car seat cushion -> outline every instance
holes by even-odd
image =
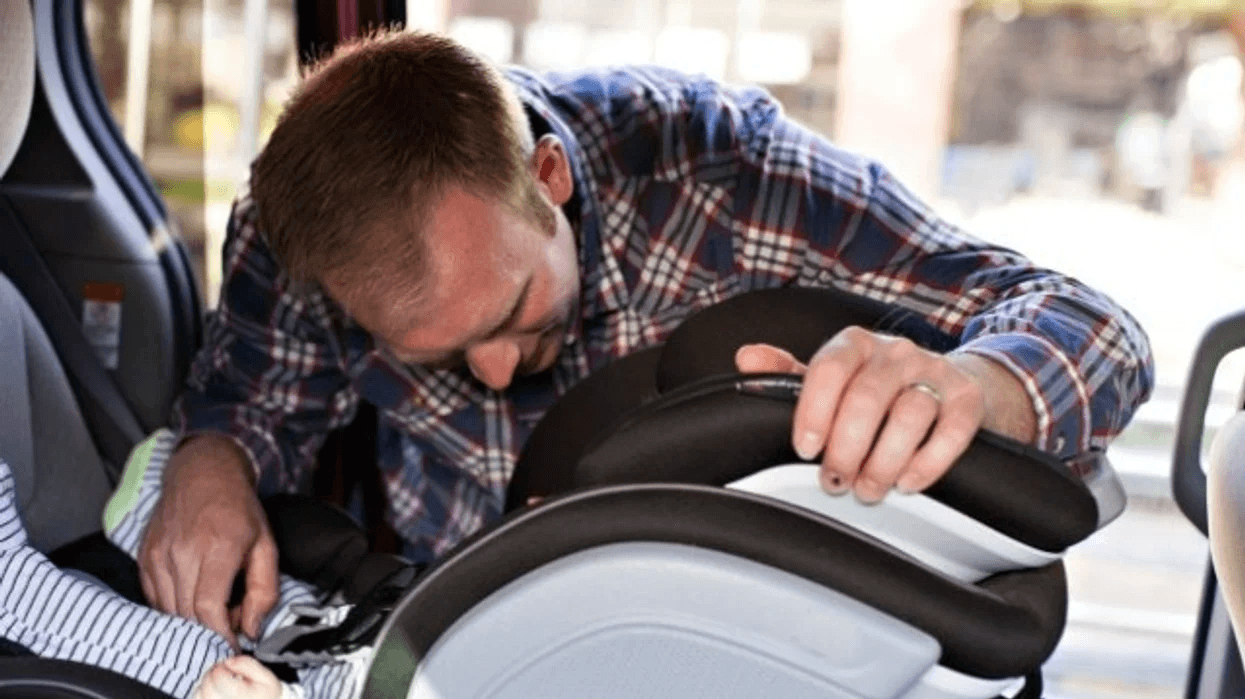
[[[6,407],[0,426],[0,458],[7,460],[17,482],[18,506],[34,546],[45,553],[99,530],[100,518],[110,487],[94,444],[57,355],[34,314],[8,279],[0,275],[0,370],[0,400]]]

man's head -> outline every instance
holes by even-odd
[[[574,189],[564,145],[552,134],[534,142],[526,117],[511,87],[489,63],[446,38],[428,34],[386,33],[346,45],[315,67],[288,105],[251,175],[260,226],[276,258],[296,284],[316,282],[397,357],[409,362],[438,365],[464,361],[480,380],[497,389],[507,385],[514,374],[546,369],[556,357],[579,287],[573,235],[561,208]]]

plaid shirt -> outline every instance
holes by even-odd
[[[244,196],[234,207],[225,248],[223,291],[177,411],[183,432],[215,431],[233,436],[250,455],[263,492],[307,488],[317,452],[327,432],[350,421],[361,399],[380,409],[379,457],[389,499],[389,519],[415,559],[431,559],[501,513],[505,489],[524,439],[555,398],[596,367],[662,340],[690,313],[745,290],[793,284],[834,287],[904,306],[962,341],[957,350],[995,359],[1019,377],[1033,401],[1038,420],[1037,446],[1066,457],[1108,442],[1152,389],[1153,369],[1147,338],[1134,320],[1106,297],[1052,271],[1037,268],[1015,252],[979,241],[936,217],[878,165],[843,151],[783,115],[779,105],[759,89],[736,89],[658,69],[643,68],[541,76],[514,68],[508,73],[539,132],[553,131],[566,144],[577,193],[566,209],[577,233],[582,286],[579,318],[553,371],[518,379],[505,393],[489,390],[463,370],[432,370],[402,365],[384,352],[325,294],[293,294],[256,227],[256,207]]]

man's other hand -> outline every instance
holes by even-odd
[[[878,334],[858,327],[848,327],[824,344],[805,365],[783,349],[761,344],[741,346],[735,357],[740,372],[786,372],[805,376],[793,419],[792,446],[801,457],[811,461],[820,455],[822,488],[834,494],[852,489],[865,502],[878,502],[893,487],[905,492],[920,492],[938,480],[965,450],[979,428],[983,426],[1023,441],[1033,440],[1036,419],[1030,399],[1018,380],[1000,364],[972,354],[943,355],[922,349],[906,338]]]
[[[162,495],[153,512],[138,558],[141,582],[149,602],[159,610],[198,621],[224,637],[237,648],[237,629],[255,640],[263,620],[278,600],[277,550],[264,513],[253,486],[249,461],[239,447],[226,437],[202,434],[187,441],[173,454],[164,475]],[[246,593],[240,610],[231,615],[227,607],[234,577],[244,568],[246,572]]]

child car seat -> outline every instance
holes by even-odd
[[[899,309],[825,290],[781,289],[753,292],[727,301],[688,319],[665,344],[613,363],[567,392],[541,422],[521,456],[507,500],[514,512],[500,524],[470,538],[423,576],[397,605],[380,632],[364,695],[369,699],[405,697],[797,697],[942,699],[994,697],[1034,675],[1057,643],[1065,621],[1066,585],[1060,555],[1119,514],[1124,504],[1122,487],[1102,457],[1076,465],[1086,479],[1073,478],[1067,465],[1013,441],[983,432],[946,476],[921,495],[890,494],[879,506],[821,492],[814,464],[801,464],[790,448],[791,412],[800,382],[789,375],[735,375],[732,354],[741,343],[763,341],[787,348],[802,360],[847,323],[905,334],[930,348],[945,349],[953,340]],[[1036,679],[1024,691],[1037,697]]]

